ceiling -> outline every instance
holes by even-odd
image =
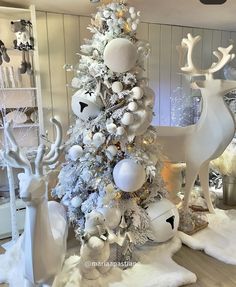
[[[168,24],[216,29],[232,31],[236,31],[236,0],[227,0],[223,5],[207,5],[201,4],[199,0],[129,0],[128,3],[136,8],[136,9],[141,11],[141,20],[145,22]],[[25,7],[34,4],[37,10],[49,11],[63,13],[81,15],[89,15],[96,11],[97,4],[93,4],[88,0],[4,0],[0,1],[0,5],[5,6]]]

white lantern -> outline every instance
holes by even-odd
[[[164,242],[170,239],[176,234],[179,224],[179,215],[178,210],[174,204],[170,201],[164,198],[161,200],[150,204],[146,210],[150,218],[151,226],[153,232],[155,236],[155,241],[159,243]]]
[[[107,226],[111,229],[115,229],[119,224],[121,220],[121,212],[119,208],[115,207],[104,207],[98,210],[98,211],[103,214],[103,215],[105,218]]]
[[[130,159],[123,159],[116,164],[113,170],[113,178],[116,185],[120,190],[127,192],[133,192],[139,190],[143,185],[145,183],[146,175],[144,167],[140,164],[136,163],[134,160]]]
[[[73,145],[68,151],[68,156],[70,160],[75,161],[83,154],[83,148],[79,145]]]
[[[107,67],[112,71],[121,73],[126,72],[133,68],[135,66],[137,58],[137,50],[135,46],[130,40],[123,38],[118,38],[111,40],[106,46],[104,50],[104,62]]]
[[[90,118],[92,119],[97,117],[100,113],[101,109],[99,105],[92,101],[92,97],[91,100],[86,95],[86,91],[82,90],[78,90],[72,97],[72,100],[71,105],[73,113],[78,117],[83,120],[87,120]]]

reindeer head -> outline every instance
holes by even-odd
[[[183,67],[181,67],[182,72],[191,76],[205,76],[206,80],[208,79],[212,79],[213,78],[213,74],[221,69],[235,57],[235,54],[230,54],[231,49],[232,51],[233,45],[230,45],[226,48],[218,47],[218,50],[213,52],[213,54],[217,57],[218,61],[217,62],[213,62],[211,66],[207,69],[200,69],[195,66],[192,59],[193,50],[197,43],[201,40],[200,36],[193,37],[191,34],[187,34],[187,38],[183,38],[181,44],[181,46],[177,47],[180,54],[181,58],[183,58],[183,55],[187,53],[187,66]]]
[[[43,170],[43,166],[48,165],[52,165],[57,161],[62,150],[63,149],[61,145],[62,141],[62,128],[60,122],[53,118],[51,122],[55,125],[57,134],[56,138],[55,143],[51,145],[50,151],[46,155],[46,149],[45,145],[40,145],[37,150],[37,153],[34,164],[34,171],[32,165],[20,148],[17,143],[14,137],[12,127],[12,123],[6,123],[5,128],[6,138],[8,141],[9,146],[9,150],[5,151],[3,154],[4,159],[9,166],[17,168],[23,168],[24,172],[18,175],[20,183],[20,195],[23,200],[28,204],[36,204],[42,200],[45,195],[46,187],[46,177]]]

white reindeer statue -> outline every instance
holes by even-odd
[[[209,191],[209,162],[214,159],[220,156],[234,137],[236,126],[234,116],[224,101],[223,96],[236,88],[236,81],[213,79],[213,74],[222,68],[233,59],[235,55],[230,53],[233,47],[232,45],[226,48],[219,47],[218,50],[212,53],[218,58],[218,62],[213,64],[209,69],[202,70],[195,67],[192,58],[193,48],[201,38],[198,36],[194,37],[190,34],[180,42],[182,51],[187,50],[187,66],[180,68],[184,73],[193,76],[203,76],[206,78],[202,81],[193,81],[193,89],[200,89],[202,96],[202,111],[200,119],[196,124],[184,127],[171,127],[161,126],[157,128],[158,138],[163,147],[163,153],[168,157],[171,162],[186,162],[186,180],[184,201],[183,206],[185,211],[188,209],[190,194],[198,173],[207,205],[210,212],[214,214],[214,208],[211,201]]]
[[[22,245],[22,254],[21,263],[24,267],[24,276],[25,280],[24,287],[38,286],[38,284],[51,284],[56,274],[60,271],[66,252],[66,244],[68,224],[67,223],[65,210],[58,202],[48,202],[46,178],[43,171],[43,166],[54,164],[57,160],[62,149],[61,145],[62,137],[62,129],[61,124],[55,119],[50,120],[56,126],[57,135],[55,143],[51,145],[50,151],[45,156],[46,150],[44,145],[38,146],[37,154],[34,165],[34,173],[33,167],[28,160],[19,147],[14,137],[10,123],[6,123],[6,133],[9,141],[10,147],[9,151],[4,152],[4,157],[8,165],[10,166],[24,169],[24,173],[19,174],[20,186],[20,196],[26,204],[26,214]]]

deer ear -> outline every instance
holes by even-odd
[[[18,176],[19,181],[25,181],[26,177],[25,173],[19,173]]]
[[[194,89],[199,89],[204,88],[204,84],[203,81],[196,81],[191,83],[191,88]]]

